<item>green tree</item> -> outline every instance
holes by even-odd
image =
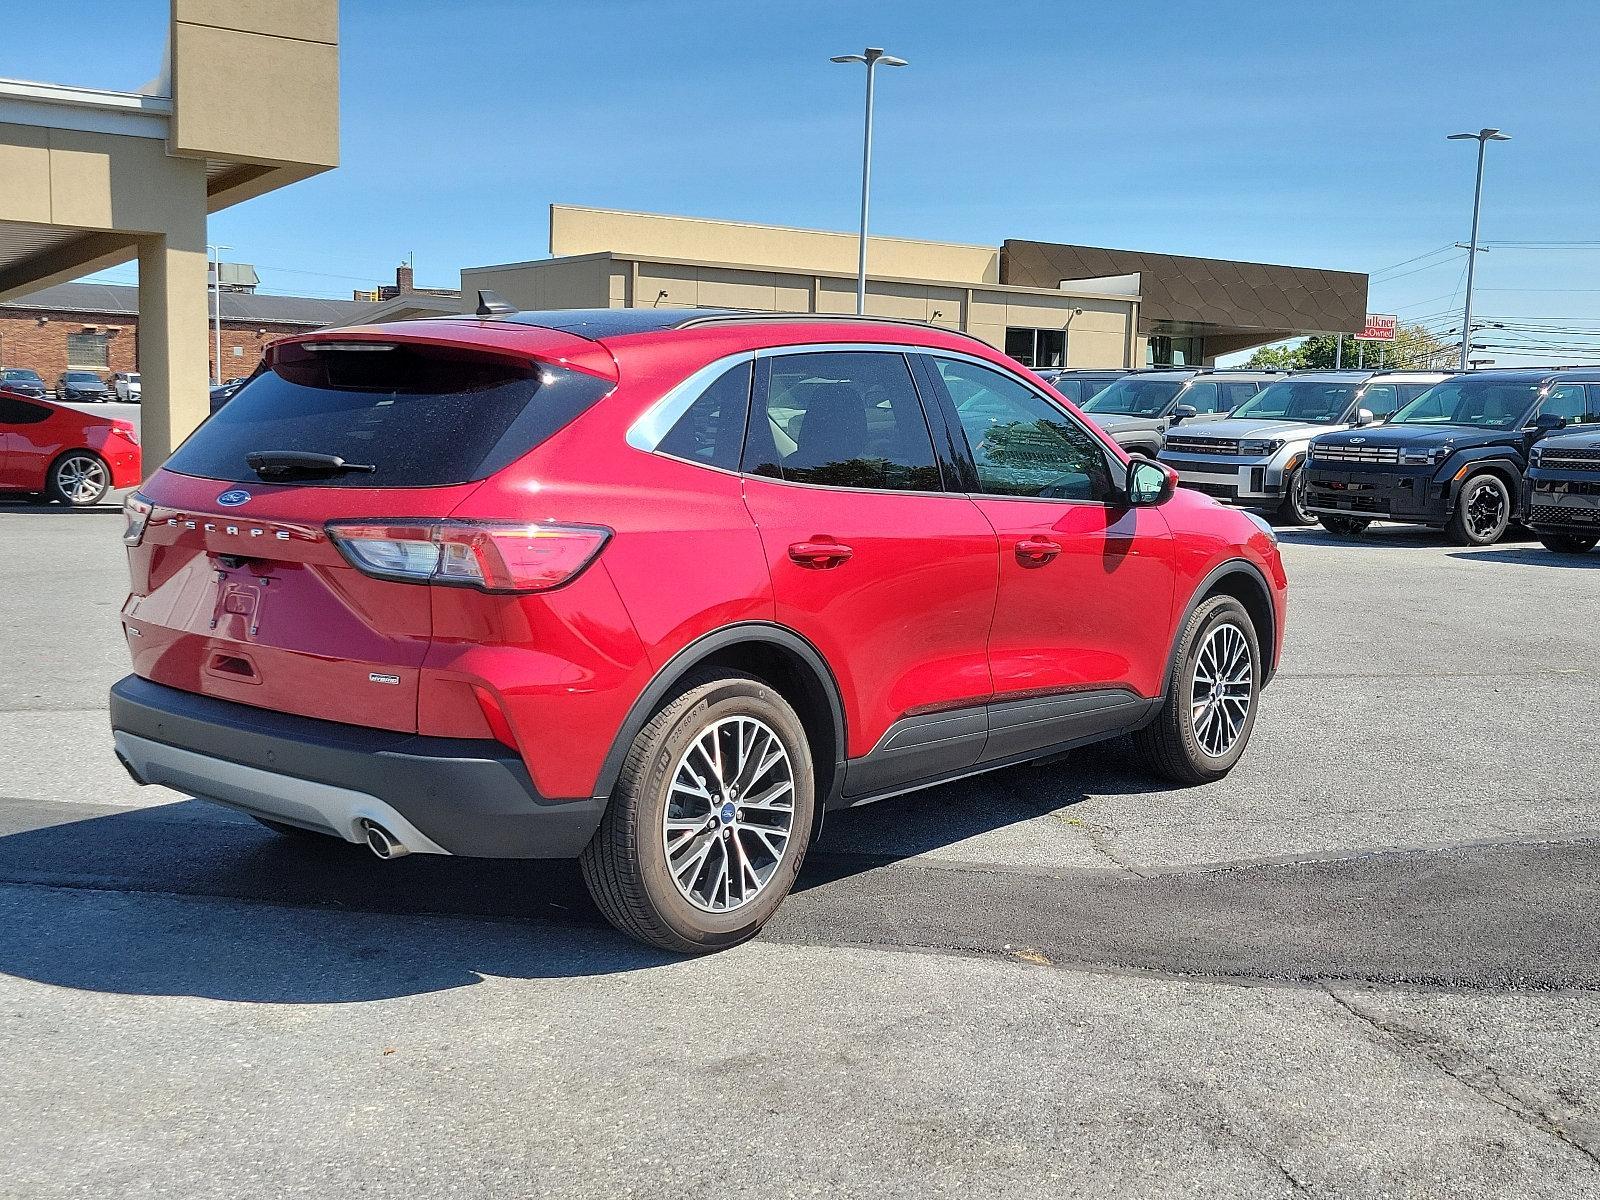
[[[1395,341],[1358,343],[1349,334],[1344,337],[1343,367],[1354,368],[1363,363],[1371,369],[1380,366],[1418,368],[1453,365],[1454,346],[1441,341],[1422,325],[1402,324],[1397,328]],[[1264,347],[1256,351],[1245,365],[1254,368],[1305,369],[1332,370],[1336,361],[1336,339],[1334,335],[1313,335],[1296,343]]]

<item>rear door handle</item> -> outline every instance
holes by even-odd
[[[814,540],[791,544],[788,549],[788,556],[797,564],[808,569],[827,569],[839,566],[853,555],[853,549],[847,545],[829,540]]]
[[[1061,553],[1062,547],[1057,543],[1045,538],[1026,538],[1016,543],[1015,552],[1019,560],[1028,565],[1042,565],[1051,561]]]

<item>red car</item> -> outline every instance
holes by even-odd
[[[21,493],[79,507],[98,504],[110,490],[136,487],[141,477],[140,449],[136,429],[129,421],[90,415],[50,401],[25,396],[0,388],[0,493]]]
[[[412,851],[517,858],[579,857],[594,900],[615,925],[649,944],[687,953],[729,945],[755,934],[789,890],[824,813],[1134,731],[1156,769],[1190,784],[1222,777],[1242,754],[1281,647],[1287,586],[1275,539],[1261,520],[1176,487],[1173,471],[1124,454],[1039,380],[977,339],[908,322],[643,309],[518,313],[486,300],[479,315],[323,332],[276,342],[264,367],[126,505],[132,588],[122,615],[135,672],[112,689],[116,750],[136,779],[237,806],[282,833],[335,835],[392,857]]]

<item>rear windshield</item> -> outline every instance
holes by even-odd
[[[173,472],[233,482],[260,482],[262,478],[247,462],[247,455],[284,451],[336,456],[362,470],[294,477],[293,483],[312,486],[382,488],[442,486],[479,480],[499,470],[562,428],[611,389],[610,381],[546,364],[510,360],[462,349],[368,343],[326,343],[282,347],[271,368],[256,374],[179,448],[164,466]]]

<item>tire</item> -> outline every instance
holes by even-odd
[[[1308,478],[1303,467],[1294,471],[1285,492],[1284,498],[1275,515],[1277,523],[1290,526],[1306,527],[1315,524],[1319,518],[1306,508]]]
[[[1360,536],[1371,522],[1363,518],[1329,515],[1320,515],[1318,519],[1325,530],[1337,536],[1350,537]]]
[[[1504,480],[1494,473],[1485,471],[1470,476],[1462,486],[1446,529],[1450,539],[1458,545],[1473,546],[1493,545],[1503,537],[1510,523],[1513,506],[1511,492]]]
[[[579,860],[583,876],[596,905],[617,929],[654,948],[682,954],[706,953],[735,945],[757,934],[792,887],[810,839],[817,800],[811,752],[803,726],[791,706],[769,685],[751,676],[734,673],[693,674],[634,739],[600,826]],[[784,758],[742,781],[747,794],[740,798],[737,766],[744,761],[754,767],[770,758],[776,747]],[[757,788],[767,801],[758,810],[743,804]],[[721,770],[710,760],[707,747],[718,748]],[[739,895],[735,904],[733,876],[737,868]],[[669,856],[667,838],[679,839]]]
[[[52,464],[47,477],[46,495],[50,500],[73,507],[88,507],[101,502],[111,488],[111,472],[105,461],[91,451],[79,450],[65,453]]]
[[[1249,741],[1259,704],[1263,661],[1257,634],[1245,608],[1234,597],[1221,595],[1202,602],[1191,615],[1180,636],[1172,673],[1167,682],[1166,698],[1155,720],[1135,734],[1135,745],[1159,775],[1180,784],[1195,785],[1221,779],[1233,768]],[[1195,696],[1207,674],[1225,679],[1237,674],[1224,702],[1206,700],[1222,690],[1212,686],[1198,703],[1206,707],[1197,714]],[[1241,681],[1249,690],[1240,694]]]
[[[1536,535],[1544,546],[1549,550],[1556,553],[1573,555],[1586,553],[1600,543],[1600,536],[1592,536],[1576,534],[1552,533],[1542,533]]]

